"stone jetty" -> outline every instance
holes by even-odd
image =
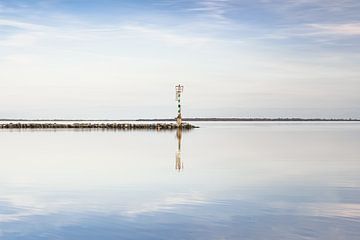
[[[177,124],[173,123],[148,123],[144,124],[140,123],[2,123],[0,125],[0,129],[109,129],[130,130],[134,129],[155,130],[171,130],[178,129]],[[188,123],[183,123],[181,126],[182,129],[192,129],[197,127]]]

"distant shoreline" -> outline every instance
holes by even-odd
[[[339,118],[183,118],[183,121],[212,121],[245,122],[259,121],[266,122],[291,122],[296,121],[313,122],[317,121],[328,122],[340,122],[344,121],[349,122],[356,122],[360,121],[360,119],[355,119],[349,118],[345,119]],[[0,121],[9,122],[23,121],[24,122],[43,122],[41,121],[58,122],[68,121],[75,122],[84,122],[89,121],[87,122],[98,121],[110,122],[117,121],[125,122],[134,121],[147,121],[151,122],[158,121],[175,121],[175,119],[166,119],[0,119]]]
[[[360,119],[341,119],[311,118],[183,118],[184,121],[247,121],[245,122],[252,121],[360,121]],[[140,119],[136,121],[170,121],[175,119],[163,119],[165,120],[159,119],[148,119],[150,120],[144,119]]]

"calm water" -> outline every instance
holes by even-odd
[[[186,132],[126,131],[20,130],[0,130],[0,239],[77,239],[284,239],[360,239],[360,123],[218,123],[197,123],[201,128]]]

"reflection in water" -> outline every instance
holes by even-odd
[[[181,160],[181,143],[182,133],[182,129],[180,128],[178,128],[176,133],[178,144],[178,146],[176,154],[176,160],[175,169],[178,171],[182,171],[184,167],[183,164],[183,162]]]
[[[360,161],[360,123],[235,123],[207,122],[199,124],[201,128],[189,132],[185,130],[176,132],[177,146],[174,146],[174,131],[56,131],[16,131],[0,130],[0,240],[46,240],[50,239],[89,240],[97,239],[112,240],[124,239],[133,240],[201,239],[296,240],[360,239]],[[191,166],[184,173],[181,155],[181,143],[186,150],[186,161],[191,158]],[[168,169],[173,167],[174,147],[176,155],[175,173]],[[182,143],[182,134],[186,135],[186,142]]]

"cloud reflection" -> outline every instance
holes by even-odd
[[[181,134],[177,133],[177,146],[174,150],[174,132],[81,132],[69,131],[47,132],[2,132],[0,139],[2,143],[0,177],[0,224],[1,240],[26,239],[171,239],[329,239],[333,236],[345,239],[357,239],[360,234],[358,227],[360,216],[360,200],[359,171],[358,125],[326,124],[267,124],[245,124],[233,123],[227,125],[207,123],[204,127],[190,133],[182,143]],[[174,169],[174,151],[184,150],[191,163],[180,175]]]

